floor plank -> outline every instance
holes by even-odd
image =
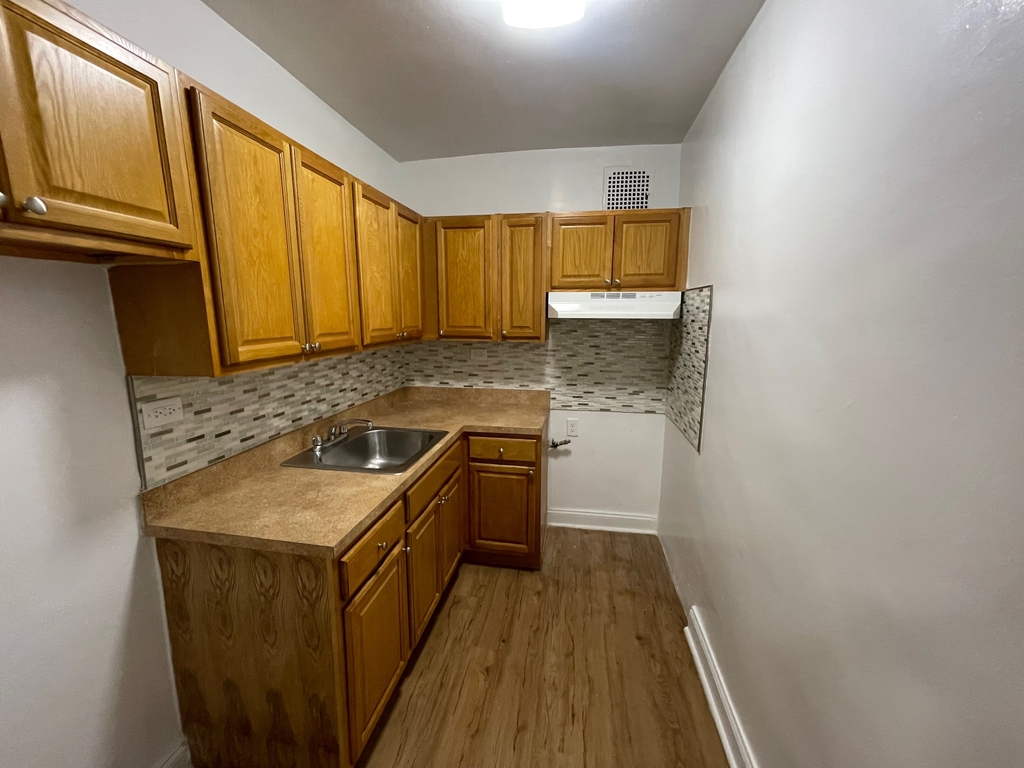
[[[683,634],[685,614],[674,591],[657,537],[554,528],[547,530],[543,571],[529,572],[464,565],[439,610],[433,626],[361,760],[360,768],[618,768],[624,766],[704,768],[729,768]]]

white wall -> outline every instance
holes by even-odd
[[[463,215],[502,212],[562,212],[604,209],[604,171],[606,167],[630,166],[651,171],[653,175],[650,207],[677,207],[679,190],[680,145],[641,146],[524,151],[407,162],[401,164],[408,204],[424,215]]]
[[[199,0],[73,0],[72,4],[96,20],[252,113],[275,128],[370,184],[401,200],[404,192],[400,164],[334,111],[266,54]]]
[[[137,497],[139,485],[127,391],[105,271],[98,267],[0,257],[0,530],[0,768],[112,767],[147,768],[162,761],[181,741],[171,675],[155,551],[151,541],[140,536]]]
[[[573,443],[549,454],[549,524],[579,527],[655,532],[662,479],[662,459],[666,418],[662,415],[552,410],[550,436],[556,440],[566,439],[566,418],[574,418],[579,420],[579,436],[570,438]]]
[[[691,284],[715,283],[703,456],[668,427],[660,528],[684,602],[701,605],[712,642],[762,768],[951,768],[1024,765],[1024,278],[1024,5],[1020,2],[767,0],[684,143],[684,203],[694,204]]]

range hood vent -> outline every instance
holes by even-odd
[[[589,292],[550,292],[548,296],[548,317],[563,319],[676,319],[680,317],[682,302],[682,292],[621,292],[611,293]]]

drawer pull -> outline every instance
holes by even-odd
[[[386,542],[382,542],[378,543],[378,548],[383,551],[387,551],[388,547],[389,547],[389,543],[385,541]]]
[[[504,448],[499,447],[499,448],[498,452],[499,458],[503,457],[504,452]]]

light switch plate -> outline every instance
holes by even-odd
[[[183,422],[183,405],[180,396],[146,403],[141,406],[143,424],[144,428],[148,430],[172,424]]]
[[[574,417],[566,419],[566,437],[579,437],[579,419]]]

